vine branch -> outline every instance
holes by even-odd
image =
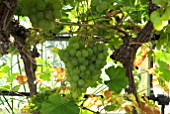
[[[124,44],[118,49],[114,51],[110,57],[114,60],[119,61],[121,62],[126,69],[126,75],[128,78],[129,82],[129,86],[126,91],[129,93],[135,94],[134,95],[135,97],[137,102],[139,102],[138,96],[137,93],[136,86],[134,81],[133,70],[133,65],[136,54],[137,51],[140,46],[144,43],[151,41],[151,38],[150,37],[153,33],[154,28],[153,27],[152,23],[149,21],[148,21],[144,28],[141,30],[137,36],[137,38],[135,39],[129,38],[131,39],[126,41],[128,42],[124,42]],[[152,7],[152,5],[153,4],[149,3],[149,7]],[[135,44],[131,42],[139,42]]]

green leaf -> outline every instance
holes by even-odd
[[[124,89],[128,84],[128,80],[125,74],[126,71],[125,68],[119,67],[115,68],[114,66],[110,67],[109,68],[105,70],[107,75],[108,75],[110,79],[109,81],[105,81],[105,83],[109,88],[112,92],[113,91],[118,94],[119,93],[123,90],[121,89]]]
[[[5,73],[9,72],[10,69],[9,66],[5,65],[6,66],[1,67],[1,72]]]
[[[62,99],[61,95],[57,94],[52,94],[54,95],[50,95],[47,101],[48,102],[46,102],[43,104],[41,109],[40,110],[41,114],[57,114],[55,113],[60,114],[79,114],[80,109],[79,108],[73,101],[66,101]]]
[[[11,91],[17,92],[19,90],[21,85],[17,85],[13,87]]]
[[[109,105],[105,106],[104,110],[105,109],[107,111],[113,111],[118,108],[117,107],[114,103],[114,105]]]
[[[152,0],[152,3],[158,5],[163,6],[168,3],[168,0]]]
[[[9,91],[10,91],[11,85],[9,84],[10,85],[5,85],[0,87],[0,90]]]
[[[57,48],[52,48],[51,51],[53,54],[58,55],[59,49]]]
[[[163,61],[167,63],[170,63],[170,54],[162,51],[157,51],[155,52],[156,56],[156,61]]]
[[[169,66],[166,62],[162,61],[158,61],[158,65],[159,65],[158,71],[160,72],[159,76],[161,76],[165,81],[169,81],[170,79],[170,69],[167,67]]]
[[[17,73],[13,73],[15,74],[9,74],[7,78],[7,82],[8,82],[12,83],[16,77],[16,76],[20,74]]]
[[[51,81],[51,77],[50,68],[49,70],[45,70],[42,74],[41,72],[40,79],[41,79],[45,81]]]

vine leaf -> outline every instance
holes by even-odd
[[[48,102],[43,103],[42,108],[40,110],[41,113],[44,114],[57,114],[55,113],[60,114],[79,114],[80,109],[79,109],[78,105],[77,105],[72,101],[67,101],[62,98],[61,95],[57,94],[54,94],[50,95],[47,101]]]
[[[109,111],[113,111],[118,108],[117,107],[115,104],[113,104],[105,106],[105,110]]]
[[[109,67],[109,68],[105,70],[107,75],[108,75],[110,79],[109,81],[105,81],[105,83],[109,88],[110,90],[115,92],[115,93],[119,94],[122,90],[123,89],[126,87],[127,87],[128,83],[128,80],[125,74],[126,71],[125,68],[120,67],[116,67],[116,69],[113,65],[112,67]]]
[[[169,81],[170,79],[170,67],[166,62],[162,61],[158,61],[159,68],[158,71],[160,72],[159,75],[160,76],[166,81]]]
[[[16,76],[20,74],[17,73],[13,73],[15,74],[9,74],[7,78],[7,82],[8,82],[12,83],[16,77]]]
[[[45,81],[50,81],[51,79],[51,75],[50,71],[49,73],[50,69],[49,69],[45,70],[45,71],[41,73],[40,78],[41,79]]]
[[[17,85],[11,88],[11,90],[15,92],[18,92],[21,86],[22,85]]]

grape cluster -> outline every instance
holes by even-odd
[[[69,44],[66,49],[61,50],[59,51],[59,55],[61,59],[65,64],[65,66],[67,70],[67,81],[70,83],[71,87],[72,91],[73,89],[72,96],[74,98],[76,98],[86,91],[89,86],[94,86],[97,82],[101,73],[101,69],[106,65],[106,59],[108,55],[107,48],[105,44],[101,43],[95,43],[91,37],[88,38],[87,41],[83,41],[80,37],[73,36],[75,37],[70,38],[69,40]]]
[[[33,27],[38,28],[42,28],[47,30],[51,30],[55,28],[54,23],[55,19],[60,18],[61,18],[62,1],[60,0],[25,0],[27,1],[23,1],[22,5],[23,5],[22,11],[23,15],[28,16],[30,19],[33,26]]]

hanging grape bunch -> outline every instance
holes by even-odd
[[[101,70],[106,64],[106,59],[108,55],[107,48],[105,44],[103,43],[95,43],[91,37],[88,37],[87,41],[83,41],[80,37],[73,36],[75,37],[70,38],[69,40],[69,44],[66,49],[61,50],[59,51],[59,55],[61,59],[65,64],[65,66],[67,70],[67,76],[66,78],[70,85],[73,92],[71,93],[73,98],[76,98],[86,91],[89,86],[94,86],[100,78]]]
[[[62,4],[61,0],[27,0],[22,2],[23,7],[22,12],[24,16],[28,16],[30,19],[33,26],[33,27],[38,28],[42,28],[46,30],[51,30],[55,28],[54,23],[55,19],[57,19],[61,18],[61,12]]]

